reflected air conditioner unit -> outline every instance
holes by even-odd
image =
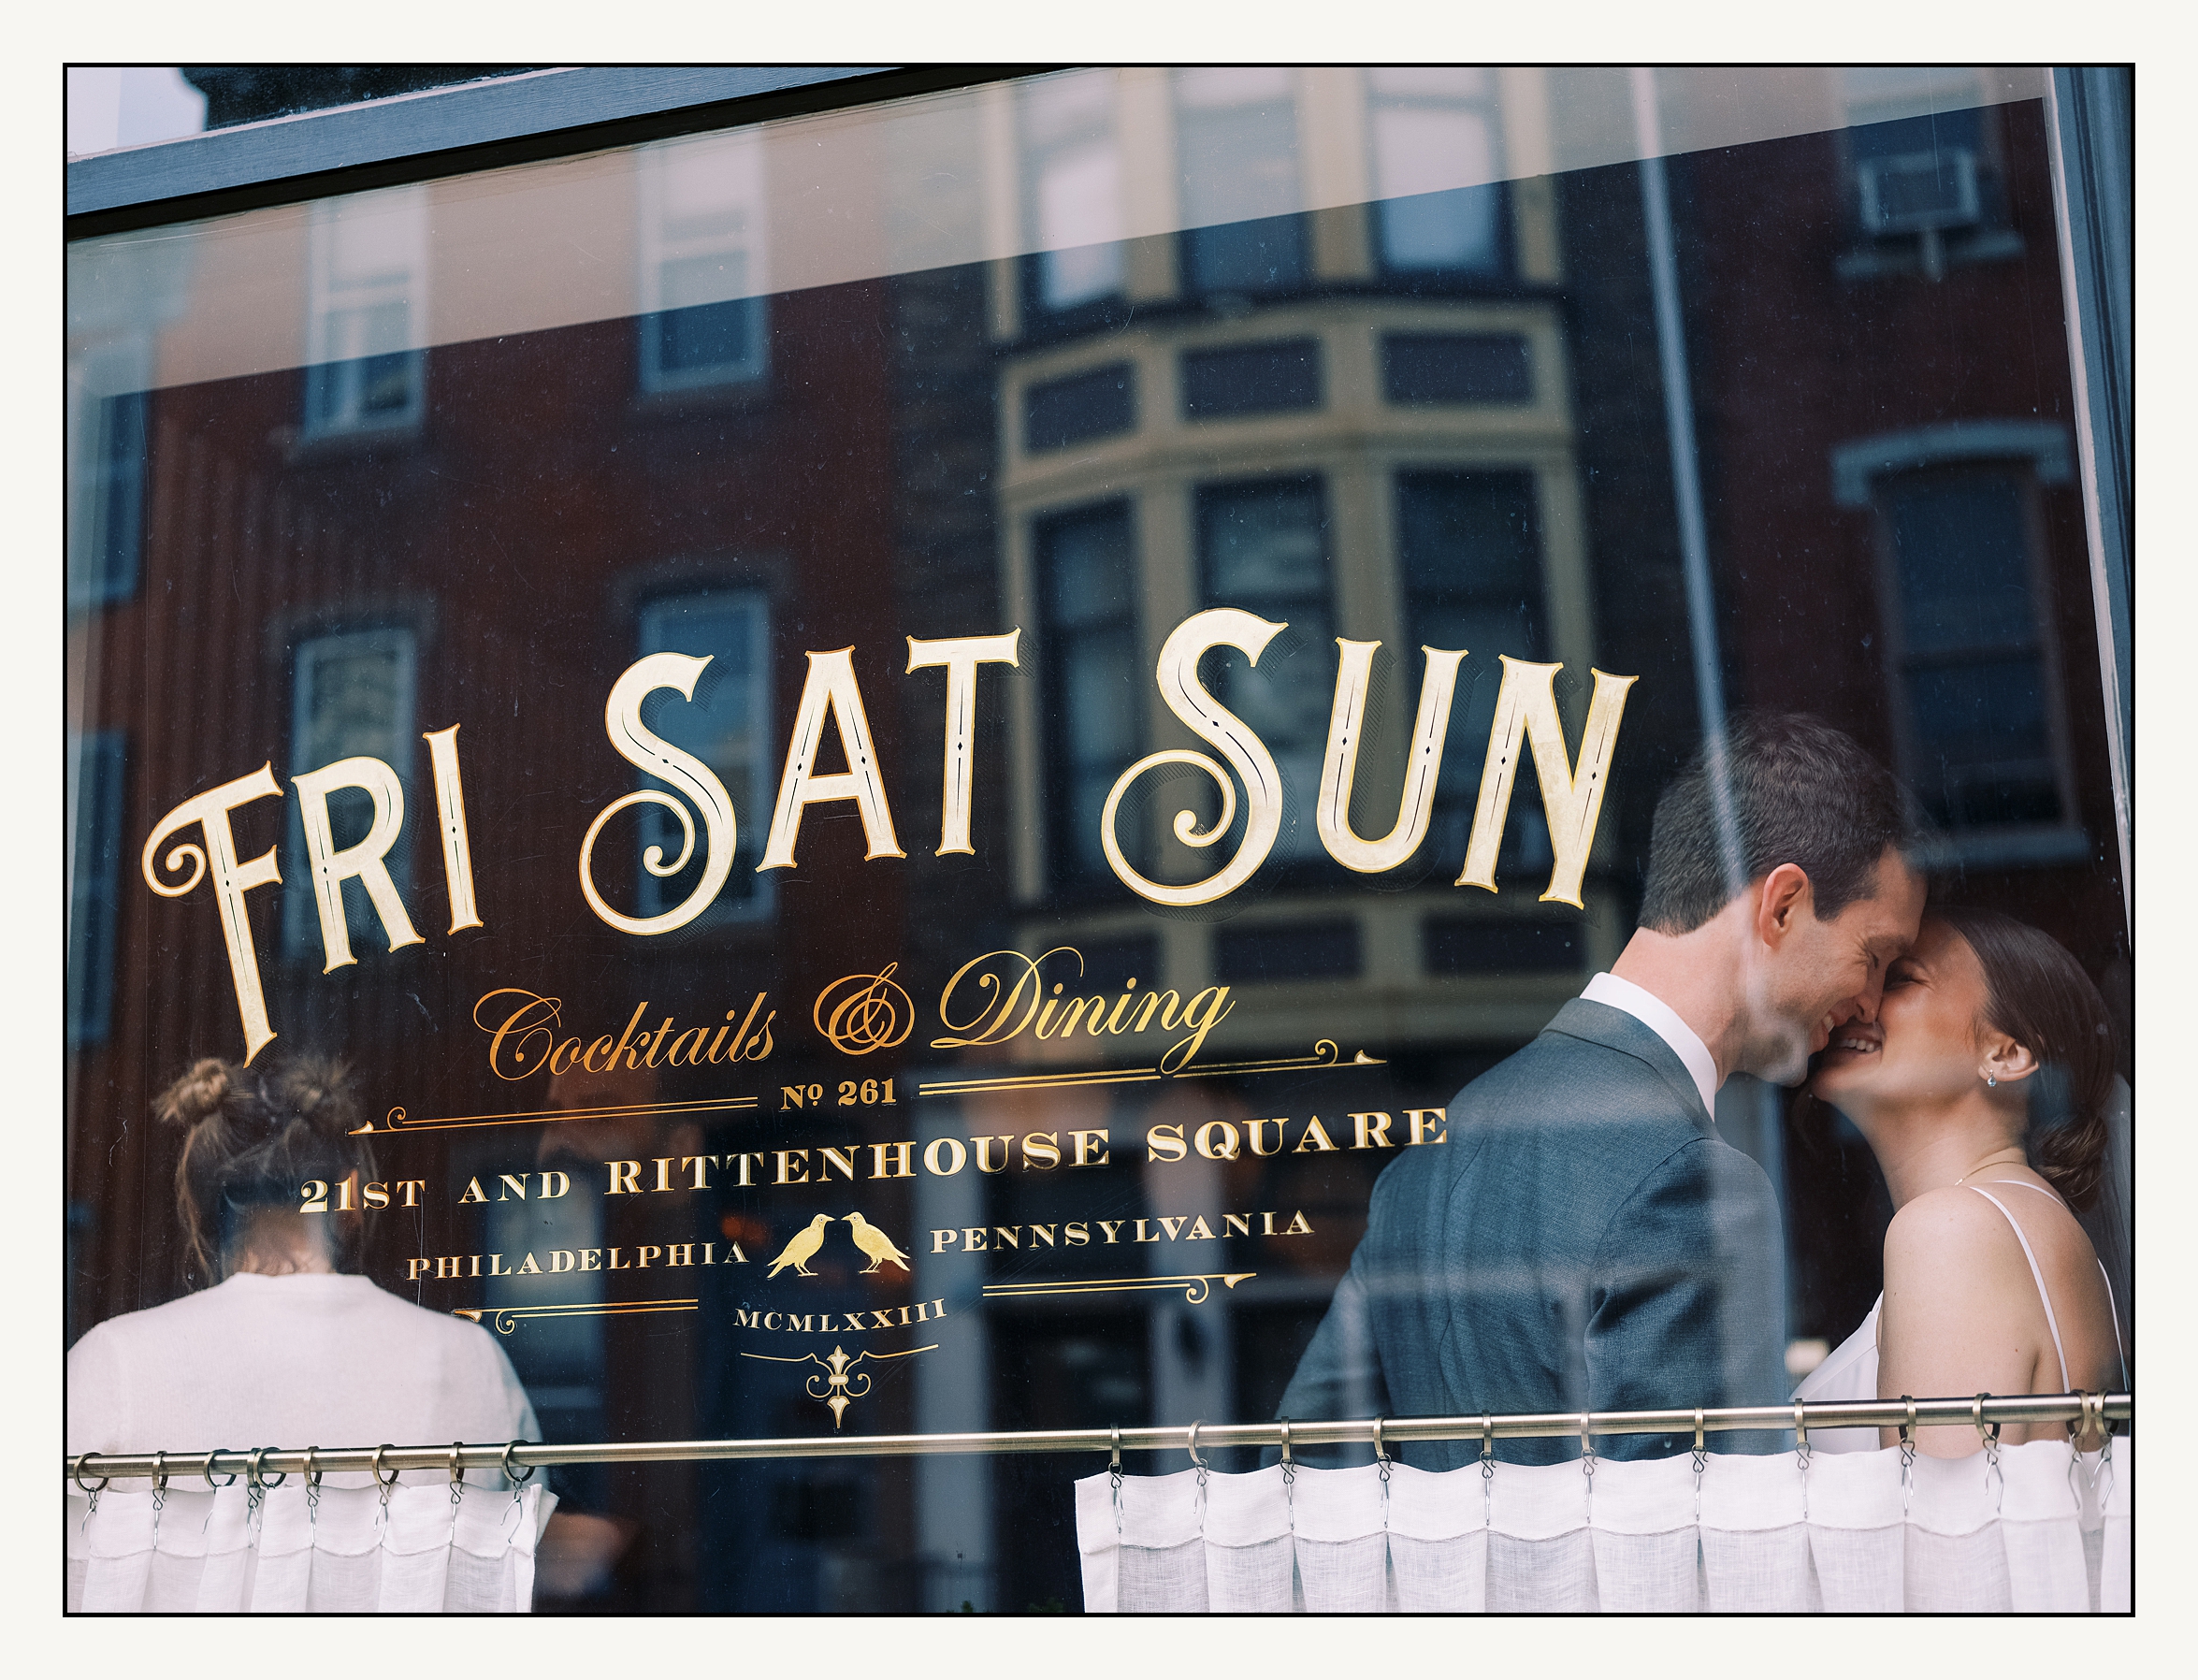
[[[1934,151],[1860,160],[1858,167],[1862,227],[1869,235],[1883,236],[1938,231],[1972,225],[1980,219],[1975,152],[1966,148],[1942,148]]]

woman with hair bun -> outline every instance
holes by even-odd
[[[2099,992],[2068,951],[2044,933],[1999,913],[1943,908],[1926,916],[1912,951],[1889,967],[1878,1017],[1843,1026],[1818,1059],[1807,1090],[1854,1122],[1882,1167],[1895,1210],[1885,1242],[1883,1295],[1861,1326],[1800,1385],[1796,1398],[1810,1401],[2095,1391],[2127,1384],[2119,1321],[2104,1269],[2075,1213],[2093,1201],[2105,1166],[2116,1038]],[[1958,1457],[1981,1449],[1974,1428],[1918,1428],[1918,1451]],[[1812,1430],[1812,1444],[1834,1452],[1897,1444],[1898,1430]],[[2008,1426],[2003,1441],[2067,1436],[2069,1425]]]
[[[256,1069],[202,1060],[157,1100],[155,1115],[184,1133],[175,1182],[189,1293],[166,1304],[102,1322],[67,1354],[67,1453],[454,1441],[498,1443],[539,1435],[534,1412],[503,1351],[482,1326],[404,1301],[355,1272],[363,1225],[359,1212],[301,1212],[301,1186],[372,1178],[375,1168],[354,1096],[341,1065],[300,1057]],[[329,1476],[330,1484],[366,1485],[365,1475]],[[412,1472],[411,1481],[434,1481],[441,1472]]]

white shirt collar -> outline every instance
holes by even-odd
[[[1596,974],[1581,994],[1586,1000],[1600,1003],[1634,1017],[1656,1033],[1677,1055],[1692,1078],[1708,1114],[1714,1119],[1718,1080],[1714,1061],[1703,1041],[1666,1003],[1642,987],[1605,971]]]

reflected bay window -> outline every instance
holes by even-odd
[[[1505,196],[1499,178],[1502,163],[1495,74],[1485,67],[1399,66],[1367,70],[1380,262],[1392,274],[1501,275],[1511,267]]]
[[[1463,859],[1500,681],[1499,655],[1534,662],[1550,659],[1542,541],[1534,474],[1526,470],[1408,470],[1395,477],[1395,518],[1410,664],[1405,690],[1416,700],[1425,660],[1419,648],[1467,649],[1437,789],[1429,839],[1443,861]],[[1534,778],[1523,775],[1514,791],[1499,869],[1547,867],[1552,856]]]
[[[1114,780],[1139,756],[1142,732],[1141,688],[1151,673],[1140,671],[1136,616],[1137,571],[1131,507],[1122,500],[1043,518],[1034,530],[1037,591],[1044,625],[1048,847],[1057,889],[1113,881],[1101,844],[1100,818]],[[1120,839],[1132,862],[1139,862],[1145,847],[1126,806]]]
[[[1174,80],[1181,194],[1183,275],[1185,291],[1203,295],[1267,293],[1298,286],[1308,278],[1309,261],[1301,198],[1294,72],[1286,67],[1205,67],[1176,71]]]
[[[295,661],[290,769],[291,776],[354,757],[376,758],[395,771],[405,793],[405,822],[383,862],[408,908],[412,837],[425,820],[433,833],[432,802],[422,809],[422,793],[411,770],[418,739],[414,731],[416,651],[413,631],[399,627],[377,627],[320,635],[299,643]],[[311,870],[304,866],[284,870],[284,945],[292,958],[320,960],[324,948]],[[327,794],[331,841],[339,851],[364,839],[372,826],[373,800],[363,788],[336,788]],[[346,920],[354,954],[383,948],[380,923],[364,886],[355,877],[342,883]],[[303,828],[293,799],[285,855],[302,862],[307,856]]]
[[[314,205],[309,239],[310,295],[305,418],[309,436],[416,426],[423,412],[423,349],[427,326],[427,200],[425,187],[413,186],[360,194]]]
[[[741,384],[761,379],[767,369],[762,160],[758,137],[747,134],[667,143],[643,152],[640,164],[640,382],[643,391],[658,392]]]
[[[1119,297],[1125,283],[1121,167],[1115,129],[1114,78],[1111,72],[1084,72],[1038,80],[1019,90],[1019,115],[1023,159],[1025,237],[1034,250],[1023,261],[1025,309],[1034,314],[1061,314]]]
[[[1236,607],[1289,626],[1252,667],[1234,649],[1208,658],[1222,663],[1215,694],[1258,735],[1273,755],[1285,781],[1285,824],[1271,854],[1280,861],[1318,859],[1325,855],[1314,823],[1304,818],[1318,792],[1333,696],[1336,629],[1325,495],[1319,478],[1306,477],[1201,486],[1196,495],[1196,536],[1205,605]]]
[[[144,527],[150,392],[130,387],[150,381],[150,351],[140,341],[99,347],[72,369],[68,397],[71,497],[66,540],[66,603],[74,611],[126,600],[137,588]]]
[[[768,600],[758,590],[721,589],[661,598],[646,603],[640,615],[640,654],[672,651],[709,659],[690,701],[669,689],[658,689],[643,702],[643,721],[657,735],[707,764],[727,789],[736,814],[736,847],[731,871],[716,898],[692,926],[748,919],[768,913],[772,901],[771,878],[755,872],[769,824],[769,801],[775,789],[770,759],[771,666]],[[660,805],[637,807],[639,915],[658,916],[684,903],[700,880],[706,862],[707,841],[698,819],[694,851],[685,870],[658,877],[638,861],[650,847],[661,847],[665,862],[679,857],[684,834],[674,815]]]
[[[1933,818],[1958,841],[1964,832],[2061,823],[2069,812],[2058,746],[2058,701],[2044,639],[2027,463],[1974,462],[1881,476],[1874,485],[1892,575],[1890,644],[1904,773]]]

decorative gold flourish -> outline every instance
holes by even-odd
[[[1220,1282],[1232,1292],[1237,1283],[1258,1275],[1254,1271],[1236,1274],[1203,1274],[1158,1275],[1121,1279],[1074,1280],[1069,1282],[985,1284],[981,1293],[986,1299],[1001,1299],[1049,1296],[1164,1291],[1183,1287],[1186,1303],[1200,1304],[1209,1298],[1211,1282]]]
[[[851,1357],[837,1344],[828,1358],[810,1354],[797,1356],[778,1356],[744,1352],[742,1356],[769,1362],[796,1364],[812,1363],[822,1367],[827,1374],[809,1376],[805,1387],[811,1398],[818,1400],[831,1410],[837,1430],[842,1425],[845,1412],[853,1401],[866,1397],[870,1393],[871,1380],[867,1372],[852,1372],[852,1368],[865,1360],[895,1359],[936,1350],[937,1343],[890,1354],[863,1349]],[[821,1392],[816,1387],[819,1381],[827,1384]]]
[[[412,1120],[403,1107],[392,1107],[381,1125],[369,1121],[349,1134],[354,1136],[547,1122],[600,1118],[693,1115],[756,1108],[759,1098],[746,1096],[539,1110],[505,1115],[483,1115]]]
[[[519,1320],[699,1311],[699,1298],[638,1302],[557,1304],[528,1307],[486,1307],[453,1309],[453,1315],[466,1317],[478,1324],[488,1323],[500,1334],[511,1335]]]
[[[927,1081],[919,1085],[919,1093],[925,1096],[961,1094],[987,1092],[1154,1081],[1164,1079],[1183,1079],[1338,1067],[1384,1066],[1386,1059],[1372,1057],[1362,1049],[1348,1062],[1342,1062],[1336,1042],[1323,1038],[1307,1056],[1279,1058],[1187,1067],[1166,1074],[1155,1067],[1121,1070],[1106,1069],[1051,1074],[1020,1074],[999,1077]]]

